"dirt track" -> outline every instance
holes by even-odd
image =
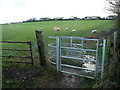
[[[64,74],[62,78],[54,81],[52,83],[52,81],[45,84],[44,88],[81,88],[80,82],[81,83],[84,79],[83,78],[79,78],[75,76],[66,74]]]
[[[55,70],[54,72],[51,68],[48,72],[48,69],[46,73],[46,71],[43,70],[45,69],[40,70],[40,68],[30,67],[29,68],[27,67],[22,68],[16,67],[9,67],[8,69],[8,67],[3,69],[3,83],[4,87],[8,87],[25,88],[91,88],[94,82],[94,80],[88,79],[81,77],[75,76],[68,74],[57,74]]]

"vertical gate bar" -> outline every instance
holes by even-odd
[[[98,45],[99,43],[97,39],[97,43],[96,46],[97,44],[96,49],[96,65],[95,72],[95,76],[93,77],[97,78],[98,72],[98,67],[99,63],[98,58]]]
[[[71,36],[70,43],[70,47],[72,48],[72,40],[73,41]],[[72,49],[70,50],[71,51],[70,54],[71,57],[72,55]]]
[[[57,36],[56,41],[56,67],[58,72],[58,65],[59,53],[59,48],[58,50],[59,46],[58,43],[59,45],[59,38]]]
[[[32,49],[32,45],[30,41],[29,46],[30,44],[30,49],[31,59],[32,65],[34,65],[33,60]]]
[[[103,42],[102,55],[102,60],[101,73],[101,80],[103,78],[104,66],[105,54],[106,42],[106,40],[104,38]]]
[[[50,47],[51,45],[50,46],[50,41],[48,40],[49,45],[48,43],[48,50],[47,48],[48,52],[48,55],[47,53],[48,59],[49,62],[53,56],[51,53],[52,47]]]
[[[60,54],[59,59],[59,71],[61,71],[61,44],[62,46],[61,38],[59,38],[59,51],[60,49],[59,56]]]
[[[84,41],[82,37],[82,48],[82,50],[84,46],[83,45],[84,45]],[[82,59],[83,57],[83,49],[81,54],[82,54],[81,57],[82,55]]]
[[[2,74],[3,76],[2,72],[3,74],[2,69],[2,57],[0,57],[0,89],[2,90],[2,83],[3,77]],[[0,25],[0,41],[2,41],[2,32],[3,28],[2,30],[2,25]],[[2,45],[4,44],[0,43],[0,49],[2,49]],[[0,55],[3,55],[2,52],[3,51],[0,51]]]
[[[56,59],[56,66],[58,73],[60,70],[60,37],[57,37],[56,40],[56,56],[57,54]]]

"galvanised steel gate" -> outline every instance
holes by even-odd
[[[104,68],[104,64],[105,50],[106,40],[103,40],[102,44],[99,44],[99,40],[97,39],[89,39],[81,37],[73,37],[65,36],[57,37],[49,36],[49,38],[54,39],[50,41],[53,43],[48,44],[49,50],[48,55],[48,61],[51,63],[56,65],[57,71],[59,71],[65,73],[76,75],[93,79],[97,78],[99,70],[100,68],[101,73],[101,77],[102,79]],[[103,47],[102,48],[102,56],[101,60],[98,59],[99,53],[98,55],[99,46]],[[100,65],[99,62],[99,61],[101,61]]]

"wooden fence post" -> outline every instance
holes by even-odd
[[[106,52],[106,56],[105,54],[106,58],[105,56],[106,60],[105,64],[106,62],[106,68],[108,71],[108,67],[110,62],[110,53],[111,41],[110,39],[107,39]]]
[[[115,31],[117,32],[114,32],[114,53],[115,65],[116,63],[115,67],[116,65],[115,70],[116,74],[115,72],[115,77],[118,79],[119,74],[118,76],[119,66],[119,42],[120,44],[119,40],[120,42],[119,37],[119,31]]]
[[[106,47],[105,58],[105,67],[104,65],[105,69],[105,73],[104,73],[107,77],[108,75],[107,70],[108,72],[110,61],[110,59],[111,55],[110,57],[111,49],[110,51],[111,45],[111,40],[109,39],[107,39]]]
[[[35,34],[36,32],[36,37],[38,46],[39,56],[40,65],[42,66],[46,66],[46,60],[44,50],[44,46],[42,38],[42,31],[37,31],[36,29]]]

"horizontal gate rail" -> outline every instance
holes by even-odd
[[[61,66],[73,68],[75,69],[86,70],[95,72],[95,70],[90,68],[86,68],[74,66],[73,65],[61,64]],[[49,60],[50,63],[56,65],[56,63]]]
[[[48,59],[48,61],[52,64],[56,65],[57,67],[57,71],[63,72],[66,73],[80,76],[89,78],[94,79],[96,79],[98,76],[98,70],[99,72],[98,68],[99,64],[98,56],[99,44],[99,40],[97,39],[89,39],[81,37],[77,37],[63,36],[58,37],[56,36],[57,37],[51,36],[48,37],[57,40],[55,41],[57,42],[48,44],[48,47],[52,50],[49,50],[48,54],[50,55]],[[78,66],[73,64],[73,65],[66,64],[62,63],[62,60],[66,60],[67,62],[67,60],[72,62],[72,59],[74,64],[75,60],[78,60],[83,62],[84,60],[84,64],[88,64],[84,67]],[[71,68],[75,69],[76,71],[76,69],[81,70],[80,73],[75,71],[75,73],[73,73],[74,70],[72,71],[67,69],[73,69]],[[86,40],[87,42],[88,40],[88,44],[94,45],[96,46],[92,46],[91,49],[86,47],[90,45],[85,45],[87,44]],[[104,66],[102,63],[102,69],[101,76],[102,78],[102,74],[104,70],[103,71],[103,66]],[[99,46],[101,47],[105,47],[105,43],[103,41],[103,46]],[[92,66],[88,66],[88,67],[86,66],[90,64],[88,63],[93,63],[90,65],[94,65]],[[91,74],[88,74],[87,71],[89,72],[90,70]],[[87,56],[90,56],[90,58],[87,58]],[[64,67],[66,68],[62,68],[62,69],[61,71],[61,67]],[[105,51],[106,50],[102,51],[105,52]],[[94,54],[94,56],[91,55]],[[86,71],[81,71],[84,70]],[[85,74],[87,75],[82,75]],[[88,54],[87,52],[88,50]],[[80,55],[82,56],[79,56]],[[103,59],[104,61],[104,58]]]
[[[31,60],[31,62],[22,62],[16,61],[18,62],[8,61],[2,61],[4,62],[8,63],[7,62],[13,63],[11,62],[16,63],[29,63],[33,65],[33,61],[32,50],[32,46],[31,41],[22,42],[14,41],[0,41],[0,43],[15,43],[15,44],[19,43],[28,44],[29,46],[29,50],[25,49],[27,50],[23,49],[24,50],[20,49],[22,50],[18,49],[0,49],[2,51],[26,51],[30,52],[30,56],[25,57],[12,55],[4,55],[0,56],[0,57],[13,58],[30,58]]]
[[[96,60],[92,60],[79,58],[72,57],[68,56],[70,57],[66,56],[60,56],[63,58],[73,59],[78,60],[87,61],[92,62],[96,62]]]
[[[71,65],[63,64],[61,64],[61,66],[73,68],[78,69],[84,70],[95,71],[94,69],[88,68],[79,67]]]
[[[98,50],[89,49],[85,49],[75,48],[65,47],[61,47],[61,48],[65,49],[69,49],[72,50],[70,49],[74,50],[78,50],[87,51],[91,51],[96,52]],[[54,48],[56,48],[58,46],[53,46],[47,45]]]
[[[75,75],[88,78],[92,79],[96,79],[93,77],[82,75],[75,73],[68,72],[64,71],[60,71],[67,74],[70,74]]]
[[[87,51],[91,51],[96,52],[98,50],[86,49],[75,48],[67,47],[60,47],[62,48],[69,49],[78,50]]]
[[[70,43],[62,43],[62,45],[72,45]],[[73,45],[82,46],[82,44],[74,44],[73,42],[72,46]],[[54,43],[50,43],[50,44],[47,45],[49,46],[53,45],[51,44],[56,45]],[[56,46],[55,45],[55,47],[56,47]]]
[[[76,37],[64,36],[57,37],[53,36],[49,36],[49,38],[55,38],[53,39],[60,38],[71,39],[72,38],[73,39],[86,40],[98,41],[98,39],[89,39],[81,37]]]
[[[78,69],[84,70],[95,71],[94,69],[88,68],[83,68],[71,65],[63,64],[61,64],[61,66],[73,68]],[[49,60],[49,62],[50,62],[55,65],[56,63]]]
[[[56,48],[58,46],[53,46],[47,45],[54,48]]]

